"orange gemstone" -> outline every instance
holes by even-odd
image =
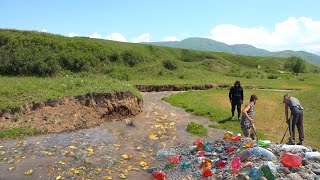
[[[211,160],[207,159],[205,161],[200,164],[200,168],[211,167],[213,163]]]
[[[203,144],[204,143],[199,143],[197,146],[197,150],[199,151],[203,151],[205,147]]]

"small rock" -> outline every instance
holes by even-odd
[[[293,173],[299,172],[301,170],[297,167],[290,167],[289,170]]]
[[[289,180],[303,180],[303,179],[299,174],[295,173],[290,173],[292,174],[288,174],[287,177]]]
[[[319,162],[320,162],[320,157],[318,156],[317,156],[313,158],[315,160]]]
[[[302,165],[305,166],[310,164],[310,162],[305,158],[303,158],[302,161]]]
[[[320,169],[317,169],[315,170],[312,171],[317,175],[320,175]]]
[[[228,157],[226,156],[222,156],[221,155],[220,160],[224,160],[224,161],[228,160]]]
[[[236,180],[250,180],[249,176],[243,174],[239,174],[238,176],[237,174]]]
[[[87,158],[83,161],[87,164],[93,164],[91,159]]]
[[[290,174],[292,172],[286,167],[281,167],[280,169],[286,174]]]

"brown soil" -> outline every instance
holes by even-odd
[[[139,91],[144,92],[152,92],[169,91],[179,91],[196,90],[201,90],[218,89],[228,89],[231,87],[228,85],[223,85],[209,84],[205,84],[207,85],[191,86],[185,86],[167,85],[135,85],[135,86]]]
[[[135,96],[130,92],[117,92],[113,93],[90,93],[83,95],[72,97],[66,97],[56,100],[52,100],[42,103],[31,103],[19,108],[8,109],[0,111],[0,129],[23,127],[27,125],[39,129],[44,130],[50,133],[54,133],[67,131],[71,131],[79,129],[84,129],[99,126],[101,123],[119,120],[135,115],[142,111],[143,104],[143,100]]]

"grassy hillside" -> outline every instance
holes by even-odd
[[[291,51],[291,50],[276,52],[272,52],[262,49],[257,48],[251,45],[243,44],[228,45],[228,44],[205,38],[188,38],[182,41],[168,42],[151,42],[150,44],[169,47],[182,48],[196,50],[206,51],[221,52],[235,54],[250,56],[263,56],[282,57],[286,57],[297,56],[305,60],[310,63],[320,66],[320,56],[310,53],[303,51]]]
[[[42,76],[55,76],[73,73],[84,73],[105,74],[113,78],[124,80],[144,79],[146,76],[154,78],[166,78],[170,77],[181,78],[189,77],[191,72],[197,74],[216,73],[234,76],[234,71],[240,68],[243,68],[254,71],[255,76],[261,78],[267,78],[270,70],[270,66],[261,66],[263,64],[270,64],[269,61],[272,61],[273,70],[285,70],[284,65],[287,60],[286,58],[258,57],[252,57],[233,55],[221,53],[195,51],[183,49],[177,49],[150,45],[126,43],[80,37],[73,38],[45,33],[28,31],[8,30],[0,30],[0,70],[0,74],[5,75]],[[308,64],[307,72],[312,72],[319,71],[318,67]],[[238,74],[239,78],[244,75]],[[259,64],[261,68],[257,69]]]

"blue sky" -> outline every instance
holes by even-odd
[[[175,40],[182,40],[189,37],[202,37],[209,38],[230,44],[249,44],[270,50],[281,50],[286,49],[314,51],[320,51],[320,15],[319,11],[320,1],[316,0],[278,0],[267,0],[263,1],[253,0],[223,0],[219,1],[211,0],[135,0],[98,0],[94,1],[84,0],[4,0],[0,1],[0,28],[46,31],[52,33],[68,36],[89,36],[89,37],[131,42]]]

